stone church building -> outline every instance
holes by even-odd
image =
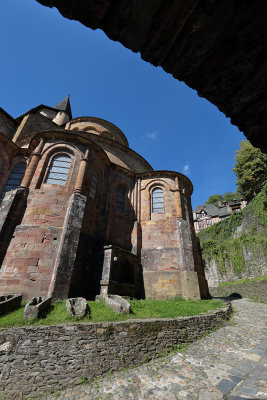
[[[191,203],[192,185],[187,177],[177,172],[169,171],[155,171],[144,158],[129,148],[127,139],[120,129],[108,121],[93,117],[72,118],[70,103],[68,97],[54,107],[39,105],[15,119],[1,108],[0,113],[0,294],[22,293],[24,298],[51,295],[54,299],[81,296],[92,299],[99,294],[117,294],[134,297],[170,298],[176,295],[197,299],[209,295],[198,244],[194,231]]]

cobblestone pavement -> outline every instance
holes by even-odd
[[[167,357],[161,358],[134,368],[115,373],[107,377],[100,378],[90,384],[78,386],[49,397],[47,399],[74,400],[131,400],[187,400],[191,399],[206,400],[215,400],[220,399],[235,400],[248,399],[252,400],[267,399],[267,305],[250,301],[245,299],[233,300],[233,306],[236,311],[228,325],[192,344],[181,353],[173,353]]]

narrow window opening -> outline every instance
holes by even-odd
[[[17,163],[13,168],[10,174],[7,182],[4,188],[0,197],[0,202],[2,201],[6,193],[17,188],[20,184],[22,180],[23,176],[25,172],[26,167],[26,163],[24,162],[19,162],[21,163]]]
[[[65,185],[69,174],[70,167],[72,160],[69,156],[61,154],[54,157],[50,165],[45,183],[52,184]]]
[[[155,213],[164,213],[164,207],[163,190],[160,188],[154,188],[152,192],[152,212]]]
[[[97,191],[98,186],[99,176],[97,172],[94,172],[94,173],[92,177],[90,189],[89,194],[90,198],[95,199]]]
[[[126,190],[123,188],[118,188],[116,196],[116,208],[117,212],[123,213],[125,209],[125,204]]]

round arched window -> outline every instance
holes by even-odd
[[[152,212],[155,213],[163,213],[164,211],[164,205],[163,190],[160,188],[154,188],[152,191]]]
[[[48,172],[45,183],[52,184],[65,185],[67,180],[72,160],[71,157],[65,154],[59,154],[61,155],[56,155],[52,160],[48,170]]]

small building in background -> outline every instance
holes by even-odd
[[[245,207],[248,202],[242,199],[235,199],[228,202],[218,201],[218,207],[212,204],[208,204],[198,205],[193,211],[194,226],[196,233],[197,233],[213,225],[214,224],[219,222],[228,217],[233,213],[239,211]]]

